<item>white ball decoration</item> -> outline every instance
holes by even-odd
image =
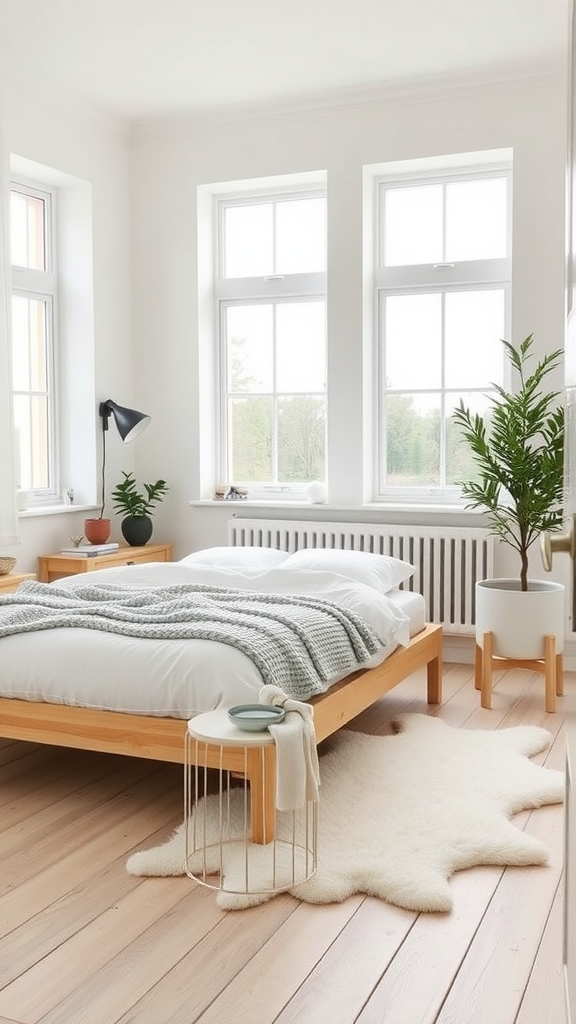
[[[307,495],[309,502],[317,504],[322,504],[327,502],[327,490],[325,484],[321,482],[312,482],[307,489]]]

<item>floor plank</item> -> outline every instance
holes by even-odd
[[[557,807],[547,806],[530,815],[527,828],[531,835],[545,842],[550,854],[549,864],[544,866],[507,868],[492,897],[462,965],[437,1018],[437,1024],[455,1024],[463,1019],[469,1024],[508,1024],[515,1019],[540,943],[544,927],[557,890],[562,867],[563,847],[563,823]],[[563,743],[558,742],[555,753],[546,762],[548,766],[561,768]]]
[[[536,868],[483,867],[457,873],[451,881],[455,908],[448,914],[415,914],[360,895],[327,907],[302,904],[285,894],[245,912],[224,912],[217,907],[213,892],[184,877],[141,879],[128,874],[124,866],[131,851],[163,843],[182,819],[182,768],[174,765],[5,741],[0,748],[0,1024],[254,1024],[512,1024],[564,1024],[561,958],[563,808],[557,805],[515,816],[515,824],[543,840],[551,853],[548,866]],[[492,729],[529,723],[549,729],[553,744],[533,760],[551,767],[563,767],[563,722],[576,708],[576,674],[566,673],[566,696],[558,699],[557,714],[545,713],[542,675],[521,670],[496,673],[492,711],[481,708],[470,665],[446,665],[443,701],[438,707],[426,705],[423,672],[416,673],[352,723],[351,728],[375,734],[393,731],[393,722],[406,711],[436,715],[454,727]]]
[[[563,886],[561,882],[556,892],[552,907],[534,963],[515,1024],[564,1024],[565,1006],[563,988],[562,959]]]

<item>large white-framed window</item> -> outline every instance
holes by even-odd
[[[56,328],[58,285],[55,230],[56,214],[56,189],[42,187],[24,180],[14,180],[10,189],[10,241],[12,284],[11,329],[11,351],[13,410],[15,435],[17,486],[27,492],[29,505],[46,505],[59,500],[59,487],[56,349]]]
[[[299,188],[292,184],[289,190],[275,188],[218,196],[215,289],[217,307],[219,420],[217,471],[219,482],[246,489],[252,498],[267,497],[298,498],[312,481],[326,480],[326,190],[308,186]]]
[[[505,384],[506,363],[501,339],[509,338],[511,270],[511,163],[507,162],[379,176],[375,180],[375,361],[376,455],[375,460],[376,500],[436,504],[461,502],[459,483],[475,472],[467,447],[462,444],[451,412],[461,399],[476,412],[489,412],[491,384]]]

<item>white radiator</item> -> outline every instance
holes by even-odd
[[[390,555],[415,564],[415,573],[401,588],[421,593],[425,599],[427,621],[441,623],[446,633],[472,635],[475,630],[475,584],[477,580],[493,577],[494,540],[487,530],[471,528],[425,527],[326,522],[232,518],[228,524],[228,542],[234,546],[255,545],[293,552],[304,547],[347,549]]]

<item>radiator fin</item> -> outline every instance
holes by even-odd
[[[421,593],[425,599],[427,621],[441,623],[447,633],[473,635],[475,630],[475,584],[477,580],[493,577],[494,540],[487,530],[474,528],[424,527],[367,524],[231,518],[228,524],[228,542],[234,546],[254,545],[292,552],[306,547],[356,550],[396,557],[415,565],[415,572],[402,588]]]

